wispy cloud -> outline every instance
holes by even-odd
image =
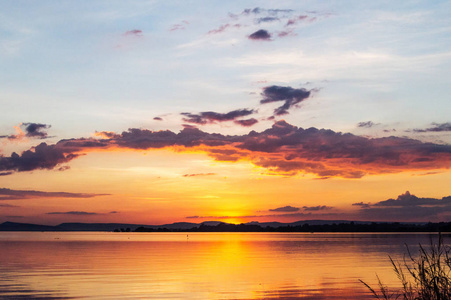
[[[127,31],[123,34],[126,36],[134,36],[139,37],[143,35],[143,31],[138,29],[134,29],[132,30]]]
[[[180,23],[179,23],[172,25],[170,29],[168,30],[171,31],[185,30],[187,25],[189,25],[189,22],[186,20],[184,20]]]
[[[40,198],[44,197],[49,198],[90,198],[100,196],[105,196],[111,194],[105,194],[83,193],[57,192],[50,192],[30,190],[16,190],[5,188],[0,188],[0,200],[11,200],[26,199],[40,197]]]
[[[198,114],[190,113],[182,113],[183,117],[184,115],[183,121],[190,123],[193,123],[201,125],[209,124],[217,122],[231,121],[241,117],[247,116],[253,114],[255,110],[249,109],[239,109],[237,110],[231,111],[227,113],[220,113],[212,111],[202,112]]]
[[[445,122],[447,123],[432,123],[433,127],[431,127],[424,129],[415,129],[412,131],[417,132],[422,132],[420,133],[429,132],[446,132],[451,131],[451,123],[449,122]]]
[[[253,30],[255,31],[247,36],[249,39],[254,40],[271,41],[273,36],[267,29],[255,28],[263,24],[275,28],[278,37],[294,36],[297,34],[294,31],[299,24],[304,23],[311,23],[317,21],[320,15],[316,12],[305,13],[301,15],[297,14],[294,9],[267,9],[259,7],[245,9],[240,13],[229,13],[228,18],[229,16],[230,21],[220,25],[216,28],[212,29],[207,32],[208,35],[219,34],[231,29],[236,29],[245,28]],[[286,28],[288,26],[291,28]]]
[[[20,206],[8,204],[4,204],[0,203],[0,207],[12,208],[19,207],[20,207]]]
[[[376,125],[378,125],[371,121],[367,121],[365,122],[359,122],[357,125],[357,127],[364,128],[370,128]]]
[[[239,24],[224,24],[215,29],[210,30],[207,34],[216,34],[221,33],[225,31],[230,28],[240,28],[243,26]]]
[[[370,207],[370,203],[365,203],[362,201],[363,202],[353,203],[352,206],[357,206],[363,208],[368,208]]]
[[[52,215],[73,215],[82,216],[95,215],[99,215],[99,213],[92,212],[78,211],[69,211],[65,212],[49,212],[45,214]]]
[[[319,205],[317,206],[303,206],[303,209],[306,211],[320,211],[333,209],[334,208],[329,206],[323,205]]]
[[[185,174],[181,176],[186,177],[192,177],[205,176],[209,176],[218,175],[215,173],[195,173],[193,174]]]

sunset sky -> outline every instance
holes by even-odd
[[[158,224],[215,220],[235,223],[255,221],[289,222],[311,219],[393,221],[451,221],[451,1],[94,1],[0,1],[0,221],[47,224],[67,222]]]

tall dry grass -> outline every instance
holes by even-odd
[[[451,300],[451,248],[444,244],[442,235],[440,233],[436,244],[432,239],[428,248],[423,247],[420,243],[419,250],[419,256],[415,259],[407,246],[407,253],[402,263],[396,262],[390,257],[390,261],[393,267],[394,271],[401,283],[402,288],[395,291],[390,291],[388,287],[384,285],[378,276],[378,291],[366,283],[360,280],[371,292],[376,299],[392,299],[415,300]]]

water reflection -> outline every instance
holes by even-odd
[[[0,298],[29,299],[67,299],[71,298],[112,299],[124,298],[133,299],[298,299],[371,299],[358,279],[374,284],[376,272],[386,282],[397,282],[388,260],[388,254],[399,260],[405,251],[404,242],[412,246],[428,242],[428,235],[320,234],[190,234],[187,240],[186,234],[78,233],[0,233]]]

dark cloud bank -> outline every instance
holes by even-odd
[[[446,132],[451,131],[451,123],[449,122],[445,122],[447,123],[432,123],[433,127],[428,128],[424,129],[415,129],[412,131],[417,132],[423,133],[426,132]]]
[[[352,204],[361,208],[359,214],[368,220],[392,220],[403,221],[420,220],[437,222],[441,216],[447,216],[448,219],[451,214],[451,196],[447,196],[440,199],[430,198],[421,198],[407,192],[400,195],[395,199],[390,199],[378,202],[374,204],[360,202]]]
[[[367,174],[395,173],[410,170],[428,170],[449,168],[451,164],[451,145],[427,143],[412,139],[396,137],[370,138],[335,132],[331,130],[311,128],[305,129],[291,125],[284,121],[278,121],[270,128],[261,132],[252,131],[244,135],[226,135],[215,133],[208,133],[192,127],[185,128],[178,133],[167,130],[163,131],[155,131],[133,128],[118,134],[110,132],[97,133],[101,138],[83,138],[62,140],[55,144],[42,143],[20,154],[14,153],[9,156],[0,156],[0,174],[7,175],[13,172],[18,172],[58,168],[89,151],[107,150],[111,148],[121,148],[143,150],[175,147],[179,151],[191,149],[202,151],[219,161],[231,161],[246,160],[265,169],[270,173],[293,175],[300,173],[311,173],[323,178],[333,177],[360,178]],[[295,93],[287,105],[289,106],[303,98]],[[219,116],[227,119],[232,117]]]

